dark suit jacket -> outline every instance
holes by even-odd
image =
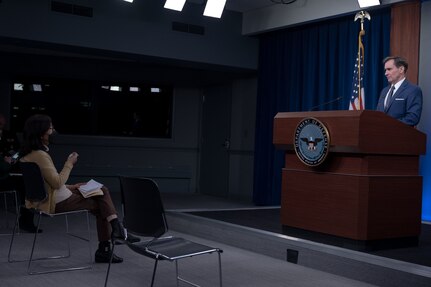
[[[385,110],[384,105],[385,98],[390,88],[390,85],[386,87],[381,91],[376,110],[385,112],[388,115],[395,118],[408,125],[412,126],[416,126],[419,122],[421,115],[423,98],[421,89],[417,86],[410,83],[406,79],[404,81],[392,97],[387,106]]]

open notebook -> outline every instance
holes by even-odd
[[[92,196],[103,195],[103,191],[101,190],[102,184],[92,179],[85,184],[80,186],[79,189],[79,190],[83,196],[83,197],[87,198]]]

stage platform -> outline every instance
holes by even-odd
[[[238,225],[290,236],[306,239],[312,241],[348,249],[364,252],[375,255],[403,261],[426,266],[431,267],[431,224],[423,223],[421,227],[421,233],[418,242],[409,242],[409,240],[390,240],[372,241],[368,243],[338,237],[315,232],[311,232],[295,228],[282,227],[280,223],[280,208],[276,207],[274,208],[247,209],[216,211],[206,211],[190,212],[190,214],[227,222]]]
[[[287,230],[280,225],[280,210],[279,206],[271,207],[255,207],[248,204],[240,204],[216,198],[211,201],[211,197],[202,196],[193,204],[194,199],[182,199],[186,206],[174,208],[175,195],[168,195],[165,200],[168,213],[168,221],[172,230],[197,236],[284,260],[288,263],[292,263],[376,285],[392,287],[400,286],[431,287],[431,225],[424,223],[422,227],[422,232],[417,246],[398,248],[383,246],[376,250],[358,250],[358,246],[348,241],[321,234],[302,232],[298,230]]]

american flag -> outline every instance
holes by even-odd
[[[358,54],[355,61],[353,79],[352,90],[352,94],[349,106],[349,110],[364,110],[365,104],[365,97],[363,81],[364,71],[364,47],[362,41],[362,34],[360,31],[358,39]]]

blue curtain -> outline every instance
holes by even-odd
[[[354,22],[354,14],[350,15],[269,33],[260,36],[260,45],[256,127],[254,176],[254,188],[253,197],[256,205],[280,205],[281,183],[281,171],[284,164],[284,152],[275,149],[272,143],[274,116],[279,112],[321,110],[339,110],[348,109],[350,97],[352,93],[353,70],[358,48],[358,35],[360,28],[359,20]],[[363,41],[365,48],[365,69],[364,80],[366,109],[375,109],[380,91],[387,83],[384,74],[382,60],[389,55],[390,33],[390,7],[370,12],[371,21],[365,20]]]

